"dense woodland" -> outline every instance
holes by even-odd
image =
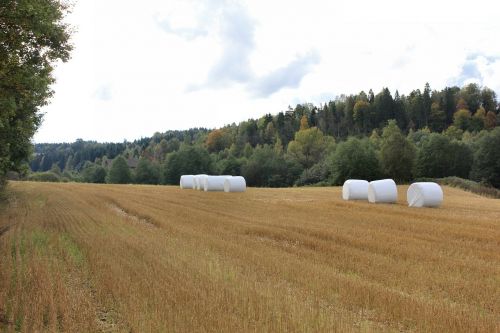
[[[178,184],[180,175],[201,173],[243,175],[250,186],[265,186],[276,187],[313,184],[340,184],[347,178],[375,179],[381,177],[391,177],[400,182],[407,182],[417,178],[435,178],[453,176],[471,179],[500,188],[500,116],[495,91],[472,83],[463,87],[448,87],[442,90],[432,90],[427,83],[422,91],[416,88],[407,95],[393,94],[386,87],[376,94],[372,90],[354,95],[343,95],[322,105],[301,104],[282,112],[212,130],[200,128],[183,131],[169,131],[131,142],[115,143],[101,143],[78,140],[73,143],[35,145],[34,153],[29,165],[32,170],[27,179],[53,181],[77,181],[101,183]]]

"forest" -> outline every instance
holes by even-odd
[[[371,90],[352,95],[342,95],[319,106],[308,103],[296,105],[274,115],[270,114],[215,129],[197,128],[156,133],[151,137],[137,139],[133,142],[111,143],[78,140],[73,143],[49,144],[36,144],[29,164],[19,176],[24,179],[44,181],[69,181],[103,183],[177,184],[181,174],[223,174],[244,176],[249,186],[266,187],[281,187],[311,185],[340,185],[348,178],[376,179],[382,177],[390,177],[400,182],[407,182],[420,178],[438,178],[452,176],[473,180],[489,186],[500,188],[500,111],[495,92],[488,88],[472,83],[461,87],[447,87],[442,90],[432,90],[427,83],[423,90],[417,89],[405,95],[395,91],[394,96],[386,87],[376,94]]]

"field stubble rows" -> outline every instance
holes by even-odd
[[[208,332],[261,331],[348,331],[492,332],[500,330],[500,201],[445,187],[445,201],[440,209],[410,209],[404,199],[407,187],[401,185],[398,205],[375,205],[363,202],[347,202],[340,199],[341,188],[250,189],[245,193],[207,193],[160,186],[23,183],[10,183],[11,196],[0,217],[0,325],[1,331],[134,332],[163,331]]]

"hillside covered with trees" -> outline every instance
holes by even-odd
[[[386,87],[376,94],[372,90],[354,95],[342,95],[322,105],[302,104],[274,115],[267,114],[258,119],[253,119],[211,130],[199,128],[182,131],[169,131],[131,142],[115,143],[101,143],[78,140],[73,143],[51,144],[36,144],[29,166],[31,171],[23,176],[33,180],[157,184],[178,184],[180,175],[201,173],[243,175],[250,186],[278,187],[313,184],[342,184],[346,178],[374,179],[381,177],[390,177],[402,182],[424,177],[435,178],[454,176],[475,180],[498,188],[500,184],[500,111],[495,92],[489,88],[471,84],[461,87],[447,87],[442,90],[432,90],[427,83],[422,91],[416,88],[407,95],[393,94]]]

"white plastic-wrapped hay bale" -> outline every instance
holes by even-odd
[[[204,185],[205,179],[209,176],[205,174],[201,174],[203,175],[198,175],[197,180],[196,189],[199,190],[203,191],[204,189]]]
[[[226,179],[232,177],[228,175],[222,175],[220,176],[207,176],[207,177],[203,179],[203,187],[204,191],[224,191],[224,183]]]
[[[349,179],[344,182],[342,190],[342,198],[345,200],[368,200],[368,190],[369,182],[365,180]]]
[[[180,188],[183,189],[193,189],[193,185],[194,177],[193,175],[182,175],[180,179]]]
[[[197,187],[198,175],[194,175],[193,178],[192,188],[194,191]]]
[[[244,178],[245,177],[238,176],[234,176],[236,177],[229,177],[224,180],[224,191],[227,192],[244,192],[246,189],[246,182]]]
[[[436,183],[432,182],[418,182],[410,185],[407,191],[407,202],[410,207],[436,207],[440,206],[443,200],[443,192],[440,185]]]
[[[370,182],[368,188],[368,201],[372,203],[396,203],[397,201],[398,195],[396,183],[391,179],[384,179]]]
[[[207,176],[204,174],[197,174],[199,175],[195,175],[193,179],[193,189],[198,190],[200,190],[200,185],[201,187],[200,181],[201,181],[203,176]]]

